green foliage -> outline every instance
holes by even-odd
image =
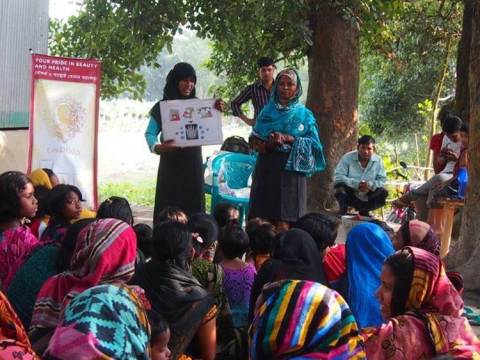
[[[158,53],[165,47],[170,47],[174,35],[183,21],[185,13],[177,0],[164,0],[160,1],[150,0],[135,1],[125,0],[86,0],[81,11],[77,16],[69,18],[67,23],[52,21],[50,25],[49,50],[52,55],[55,55],[102,59],[102,97],[107,98],[127,92],[131,93],[134,98],[141,98],[146,86],[144,78],[138,71],[141,65],[154,65]]]
[[[415,149],[414,134],[418,134],[421,161],[425,158],[428,138],[429,121],[434,109],[434,98],[443,70],[446,58],[448,66],[443,90],[440,94],[440,98],[448,98],[455,90],[455,75],[456,47],[459,39],[461,24],[461,1],[455,0],[436,1],[430,0],[423,1],[405,2],[399,11],[372,34],[362,37],[362,48],[363,53],[360,92],[360,112],[362,121],[366,122],[375,135],[390,142],[401,155],[402,151],[401,143],[408,143],[408,149]],[[408,157],[416,161],[416,153],[413,158],[411,150]]]

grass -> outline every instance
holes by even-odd
[[[100,184],[99,191],[100,202],[111,196],[120,196],[126,198],[130,204],[152,207],[154,206],[155,192],[156,180],[146,180],[136,183],[126,181],[120,182],[111,182]]]
[[[120,182],[111,182],[100,184],[99,191],[100,202],[101,202],[111,196],[120,196],[126,198],[130,204],[150,207],[154,206],[156,179],[151,180],[146,180],[135,183],[126,181]],[[207,213],[210,213],[211,203],[211,196],[206,193],[206,209]]]

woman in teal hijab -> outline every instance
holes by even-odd
[[[258,116],[250,138],[250,144],[259,154],[253,178],[250,201],[250,218],[260,217],[275,222],[278,228],[284,228],[306,213],[306,177],[325,168],[325,162],[322,145],[319,138],[317,125],[312,112],[299,102],[302,92],[301,82],[297,72],[292,69],[286,69],[279,72],[275,81],[271,97],[268,103]]]

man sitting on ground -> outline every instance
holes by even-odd
[[[335,186],[335,196],[339,205],[339,213],[342,215],[346,214],[349,205],[357,210],[361,216],[369,216],[369,212],[385,205],[385,201],[387,197],[388,193],[384,188],[386,177],[383,161],[379,156],[375,154],[375,139],[367,134],[358,139],[357,151],[353,151],[346,154],[342,157],[335,170],[334,178]]]

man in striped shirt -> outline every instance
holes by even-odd
[[[261,57],[258,61],[259,74],[260,80],[246,87],[231,103],[231,107],[233,114],[241,119],[247,124],[251,126],[255,125],[256,118],[260,112],[267,103],[269,99],[274,80],[274,73],[276,68],[273,59],[265,57]],[[251,99],[254,109],[254,117],[252,118],[247,117],[241,110],[241,105],[245,103]]]

